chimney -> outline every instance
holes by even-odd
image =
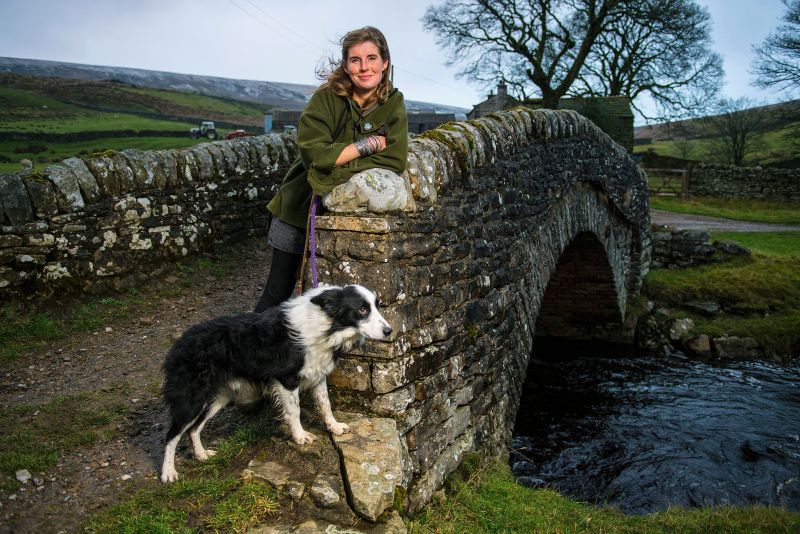
[[[507,87],[504,81],[501,81],[498,85],[498,89],[497,93],[499,97],[506,97],[507,95]]]

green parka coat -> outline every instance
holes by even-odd
[[[277,194],[268,204],[268,208],[273,215],[284,222],[305,229],[312,193],[323,195],[355,174],[370,168],[385,168],[401,174],[406,168],[408,145],[408,130],[407,115],[402,94],[395,88],[385,102],[363,111],[354,100],[335,95],[330,89],[324,88],[315,92],[301,115],[297,128],[297,143],[299,154],[287,173]],[[358,158],[346,164],[337,167],[334,163],[345,147],[359,138],[378,134],[387,136],[387,149],[372,155]]]

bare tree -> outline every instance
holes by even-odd
[[[473,80],[504,79],[514,88],[522,79],[537,88],[546,107],[556,108],[560,98],[566,94],[577,77],[599,34],[605,30],[606,25],[621,14],[621,6],[634,0],[446,0],[442,5],[428,7],[423,19],[425,29],[436,33],[438,45],[449,50],[449,64],[464,63],[465,67],[461,74]]]
[[[720,99],[717,104],[717,114],[702,119],[710,136],[714,136],[712,143],[712,150],[726,161],[735,165],[741,165],[745,157],[752,148],[755,134],[764,127],[768,118],[768,111],[763,107],[758,107],[758,103],[748,97],[742,97],[735,99]]]
[[[607,25],[606,31],[601,32],[585,63],[572,92],[592,96],[629,96],[638,113],[645,118],[666,120],[703,114],[716,99],[724,76],[721,57],[711,50],[711,19],[707,10],[701,7],[693,0],[642,0],[634,6],[627,6],[624,17],[618,17]],[[655,113],[646,113],[634,101],[640,97],[650,97],[656,106]]]
[[[800,88],[800,0],[782,0],[787,10],[782,19],[784,23],[768,36],[761,45],[753,48],[756,57],[752,66],[752,71],[756,78],[754,84],[762,88],[772,88],[780,90],[788,90]]]

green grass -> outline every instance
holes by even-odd
[[[792,513],[783,509],[753,506],[743,507],[720,507],[691,510],[671,508],[666,511],[643,516],[630,516],[608,508],[600,508],[576,502],[549,490],[532,490],[516,484],[507,465],[498,463],[485,469],[451,477],[449,495],[446,503],[429,506],[411,525],[410,532],[417,534],[434,533],[571,533],[575,532],[598,533],[708,533],[759,532],[790,533],[800,531],[800,513]]]
[[[714,240],[726,241],[725,240],[735,241],[748,248],[753,252],[772,257],[789,258],[795,258],[800,257],[800,232],[712,232],[710,237]]]
[[[0,132],[26,132],[63,134],[89,131],[138,130],[186,130],[188,135],[188,129],[197,125],[191,123],[147,118],[133,114],[85,111],[77,111],[68,121],[56,120],[46,117],[21,120],[8,120],[0,121]]]
[[[679,315],[692,317],[695,322],[694,333],[717,337],[724,334],[755,338],[765,351],[785,355],[800,352],[800,232],[764,233],[713,233],[713,238],[737,241],[752,250],[752,258],[685,269],[659,269],[651,271],[645,279],[643,291],[648,297],[678,309],[685,303],[703,301],[715,302],[721,305],[725,313],[713,318],[704,317],[682,311],[675,311]]]
[[[0,412],[0,473],[2,477],[0,484],[6,491],[14,491],[18,486],[14,476],[16,470],[27,469],[32,473],[40,473],[55,466],[59,456],[65,452],[89,445],[101,440],[105,440],[117,435],[116,424],[128,410],[128,405],[118,399],[131,389],[128,383],[117,383],[108,385],[105,392],[84,393],[57,397],[42,405],[26,405],[9,407]]]
[[[745,221],[792,225],[800,225],[800,204],[796,203],[754,200],[734,199],[722,199],[706,197],[700,197],[684,200],[674,197],[652,197],[650,200],[651,208],[678,213],[693,214]]]
[[[273,489],[265,484],[255,481],[241,481],[236,478],[203,478],[183,479],[152,491],[144,490],[123,504],[90,519],[84,531],[91,533],[191,533],[204,531],[219,532],[243,532],[267,518],[278,510],[277,498]]]
[[[183,468],[178,482],[143,491],[122,503],[89,519],[86,531],[91,532],[196,532],[208,530],[222,532],[243,532],[278,511],[277,496],[272,488],[257,481],[243,480],[231,474],[231,465],[243,452],[247,446],[256,444],[274,431],[273,412],[264,411],[239,426],[233,435],[219,442],[216,455],[204,462],[191,462]]]
[[[162,137],[104,138],[87,141],[63,142],[37,141],[0,141],[0,172],[17,172],[20,159],[29,159],[39,167],[71,157],[96,152],[134,148],[145,150],[188,147],[202,141],[189,139],[188,130],[198,125],[170,117],[200,117],[237,124],[247,125],[248,131],[257,131],[262,123],[264,111],[271,106],[244,101],[165,90],[132,87],[123,84],[17,76],[0,73],[0,104],[0,132],[67,134],[119,130],[186,131],[186,137]],[[234,128],[217,128],[221,139]],[[86,108],[96,106],[116,111],[102,111]]]
[[[133,93],[146,95],[169,102],[175,105],[195,110],[206,110],[220,113],[253,117],[263,121],[264,112],[271,106],[262,104],[217,97],[213,97],[190,93],[144,88],[125,88],[125,90]]]

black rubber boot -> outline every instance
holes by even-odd
[[[256,313],[260,313],[271,307],[278,305],[290,297],[295,287],[298,277],[298,272],[302,259],[302,255],[286,252],[273,247],[271,264],[266,286],[254,310]]]

